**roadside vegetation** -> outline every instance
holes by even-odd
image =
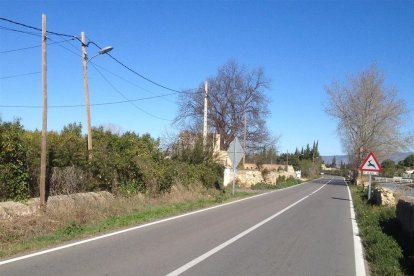
[[[364,246],[364,252],[369,263],[372,275],[414,275],[413,264],[413,250],[410,244],[409,239],[403,236],[395,214],[395,207],[371,205],[367,200],[366,191],[362,191],[360,187],[353,185],[350,186],[361,239]]]
[[[320,175],[321,171],[322,160],[320,157],[318,141],[313,142],[312,148],[309,144],[299,150],[297,147],[294,153],[283,153],[279,155],[276,154],[276,148],[273,146],[267,147],[263,147],[259,150],[252,154],[246,155],[246,163],[251,163],[256,164],[260,169],[263,164],[281,164],[292,165],[295,171],[300,170],[302,177],[309,179],[314,178]]]
[[[285,178],[287,177],[283,176],[279,176],[277,179],[277,180],[276,184],[260,183],[253,185],[251,187],[252,190],[258,190],[277,189],[281,189],[296,185],[301,183],[303,182],[299,179],[296,179],[292,177]]]
[[[59,132],[52,131],[48,132],[47,170],[46,185],[48,195],[70,194],[79,192],[102,191],[108,191],[116,195],[124,195],[128,196],[139,193],[153,196],[170,192],[174,185],[180,185],[189,188],[193,186],[202,186],[208,189],[221,189],[224,167],[214,162],[210,147],[204,151],[200,137],[195,137],[191,143],[178,145],[178,140],[173,152],[166,153],[160,149],[160,140],[152,138],[149,134],[139,135],[133,132],[126,132],[122,134],[115,133],[102,127],[93,128],[93,150],[91,154],[92,158],[88,158],[86,137],[82,133],[82,125],[74,123],[66,126]],[[39,180],[41,132],[24,130],[19,121],[11,122],[0,122],[0,201],[10,200],[19,201],[39,196],[38,184]]]
[[[107,191],[113,195],[112,199],[94,204],[90,203],[78,203],[68,209],[47,207],[45,213],[41,212],[31,216],[13,217],[0,221],[0,258],[23,252],[42,248],[74,239],[78,239],[191,211],[249,195],[249,193],[237,193],[234,197],[222,185],[224,167],[213,160],[212,145],[203,146],[201,135],[194,135],[184,140],[179,137],[169,143],[167,150],[161,148],[159,139],[152,138],[149,134],[139,135],[133,132],[118,133],[101,127],[93,128],[93,150],[90,155],[87,150],[87,139],[82,133],[82,124],[73,123],[66,126],[59,132],[51,131],[47,133],[48,138],[46,192],[48,196],[73,194],[77,193]],[[39,176],[41,132],[25,130],[18,120],[13,122],[4,122],[0,121],[0,201],[17,201],[24,202],[28,199],[39,196]]]
[[[2,222],[0,226],[0,259],[9,256],[22,252],[39,249],[58,244],[67,241],[83,238],[127,227],[141,224],[207,207],[251,195],[251,193],[239,192],[232,196],[229,190],[203,189],[193,191],[184,188],[156,197],[151,197],[138,194],[130,197],[119,197],[100,206],[83,204],[76,206],[72,211],[47,209],[46,213],[39,216],[19,217]]]

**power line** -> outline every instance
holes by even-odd
[[[20,51],[25,50],[36,48],[38,48],[42,45],[34,45],[36,46],[31,46],[20,48],[8,50],[0,51],[0,55],[1,54],[7,53]]]
[[[82,57],[81,54],[74,51],[68,48],[61,44],[58,44],[58,46],[75,55],[76,55],[76,56],[81,58]],[[72,45],[70,42],[69,45]]]
[[[159,95],[134,83],[113,72],[108,69],[104,67],[99,65],[92,61],[89,61],[89,63],[94,65],[94,66],[96,70],[96,67],[100,68],[105,71],[132,85],[157,97],[153,97],[155,98],[162,98],[180,93],[181,94],[193,94],[194,92],[189,90],[187,91],[172,91],[175,93],[171,93]],[[82,55],[62,45],[58,45],[67,51],[78,57],[82,57],[80,56]],[[70,46],[77,50],[77,48],[71,43],[69,43]],[[98,48],[100,47],[96,44],[97,43],[92,42],[90,42],[94,45]],[[171,103],[175,102],[165,99],[167,101]]]
[[[41,44],[38,45],[30,46],[20,48],[12,49],[8,50],[0,51],[0,54],[8,53],[13,52],[21,51],[30,49],[37,48],[41,47]],[[74,38],[70,38],[70,39],[48,43],[48,45],[51,45],[63,43],[74,40]]]
[[[34,36],[41,37],[41,34],[30,32],[23,31],[19,30],[6,27],[0,26],[0,29],[10,31],[21,33],[22,33]]]
[[[43,31],[39,28],[31,26],[21,23],[8,19],[1,17],[0,16],[0,20],[4,21],[17,25],[28,28],[33,29],[39,31]]]
[[[189,93],[186,91],[181,91],[168,87],[150,79],[134,70],[113,56],[109,54],[106,54],[109,56],[116,62],[126,69],[138,76],[151,83],[157,86],[170,91],[177,93]],[[41,31],[41,29],[36,27],[25,24],[11,20],[6,18],[0,17],[0,20],[13,24],[27,28],[39,31]],[[70,37],[75,39],[79,41],[83,44],[83,43],[79,37],[72,35],[61,33],[49,31],[46,33],[61,36]],[[84,46],[89,46],[89,44],[91,44],[99,48],[99,49],[103,49],[98,44],[92,41],[90,41]],[[19,30],[14,30],[17,31]]]
[[[39,74],[42,72],[40,71],[35,71],[37,72],[32,72],[20,74],[7,76],[1,77],[0,78],[1,79],[8,79],[13,78],[26,76],[30,75]]]
[[[22,23],[11,20],[6,18],[0,17],[0,20],[23,27],[39,31],[42,31],[42,29],[37,27],[32,26]],[[50,31],[46,31],[46,33],[54,35],[68,37],[76,39],[82,43],[79,37],[73,35],[61,33]],[[25,31],[14,30],[19,32],[23,32]]]
[[[110,54],[106,54],[108,55],[115,61],[122,66],[131,72],[137,75],[147,81],[155,85],[167,90],[172,91],[176,93],[183,93],[183,91],[176,90],[165,86],[158,83],[148,78],[137,72],[114,57]]]
[[[169,95],[167,94],[163,95],[155,96],[141,98],[133,99],[118,101],[107,102],[90,104],[92,106],[99,106],[114,105],[127,103],[132,102],[140,101],[149,100]],[[42,108],[42,106],[34,105],[0,105],[0,108],[20,108],[35,109]],[[73,105],[49,105],[48,108],[76,108],[85,107],[85,104],[77,104]]]
[[[133,106],[137,109],[154,118],[161,120],[168,121],[172,121],[172,120],[160,117],[149,112],[143,109],[138,106],[133,102],[128,99],[124,94],[111,83],[94,64],[92,64],[95,69],[104,80],[120,95],[126,100]]]
[[[158,83],[139,73],[116,58],[110,54],[108,52],[107,55],[113,59],[116,62],[134,74],[147,81],[157,86],[167,90],[172,91],[176,93],[187,93],[189,92],[183,91],[181,91],[174,89],[168,87]],[[96,43],[90,40],[88,44],[91,44],[95,46],[100,49],[102,48]]]
[[[95,66],[120,79],[127,83],[153,95],[157,96],[160,94],[158,94],[140,86],[129,80],[111,71],[104,67],[92,62],[89,63],[93,63]],[[160,96],[165,97],[171,95],[175,95],[178,93],[174,92],[173,93],[165,94]],[[167,99],[164,98],[164,100],[171,103],[175,103],[174,101]]]

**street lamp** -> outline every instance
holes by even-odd
[[[113,47],[111,46],[106,46],[108,47],[101,48],[99,52],[91,58],[89,60],[85,54],[85,56],[87,60],[87,64],[88,63],[94,58],[100,55],[101,55],[105,54],[113,50]]]
[[[90,105],[89,88],[88,84],[87,69],[87,64],[94,58],[99,55],[105,54],[109,52],[114,48],[110,46],[102,48],[97,54],[88,60],[86,50],[87,45],[85,43],[85,36],[84,32],[81,32],[82,50],[83,75],[84,79],[85,99],[86,105],[87,127],[88,135],[87,139],[88,143],[87,142],[88,148],[89,158],[91,158],[92,154],[92,133],[91,126]]]

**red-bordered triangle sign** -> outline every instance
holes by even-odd
[[[361,171],[380,172],[382,171],[380,164],[373,153],[371,151],[361,164],[359,168]]]

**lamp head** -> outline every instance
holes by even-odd
[[[102,48],[99,52],[100,55],[105,54],[111,51],[112,49],[113,51],[113,47],[111,46],[106,47]]]

